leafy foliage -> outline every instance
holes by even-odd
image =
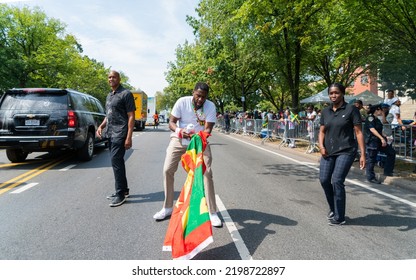
[[[415,88],[415,75],[413,70],[416,41],[416,5],[414,1],[406,0],[389,1],[367,0],[354,1],[344,0],[338,1],[328,0],[236,0],[232,1],[210,0],[201,0],[197,8],[198,18],[188,18],[188,22],[194,29],[197,42],[180,47],[176,63],[171,62],[167,75],[170,86],[166,95],[171,95],[176,97],[190,93],[193,82],[197,79],[209,81],[215,93],[212,97],[222,112],[228,104],[232,107],[237,105],[239,110],[272,107],[278,110],[290,105],[295,111],[299,105],[299,99],[312,95],[334,82],[340,82],[347,86],[351,84],[359,74],[379,73],[383,89],[390,87],[408,91]],[[207,69],[213,69],[209,76],[204,74]]]
[[[209,98],[215,102],[221,112],[226,110],[281,109],[289,106],[296,110],[299,105],[299,100],[313,94],[334,82],[340,82],[348,86],[361,73],[378,73],[382,90],[390,88],[397,89],[402,93],[415,98],[416,78],[416,2],[412,0],[397,0],[393,1],[367,0],[352,1],[348,0],[235,0],[231,1],[215,0],[201,0],[196,10],[199,16],[186,18],[188,23],[194,30],[195,41],[191,43],[187,41],[177,47],[175,61],[168,62],[166,76],[169,86],[158,94],[159,109],[171,107],[178,98],[191,93],[196,82],[201,81],[207,82],[211,88]],[[108,91],[107,74],[109,70],[103,63],[82,55],[82,47],[74,36],[67,33],[65,24],[56,19],[50,18],[38,8],[16,8],[0,3],[0,76],[0,92],[12,87],[49,87],[70,88],[89,93],[104,101]],[[132,89],[127,76],[121,73],[123,84]]]
[[[82,47],[73,35],[66,33],[64,24],[58,20],[52,18],[48,18],[46,14],[38,8],[30,9],[26,7],[20,9],[0,4],[0,58],[2,62],[0,66],[0,73],[3,78],[0,82],[0,91],[15,87],[46,87],[69,88],[88,93],[99,98],[103,103],[109,90],[107,76],[109,69],[105,68],[104,64],[88,57],[82,55]],[[127,87],[131,87],[128,83],[128,77],[121,75]]]

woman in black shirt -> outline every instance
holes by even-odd
[[[320,151],[322,156],[320,162],[320,173],[319,178],[325,194],[329,207],[329,212],[327,217],[330,225],[341,225],[345,223],[345,212],[346,198],[344,181],[354,161],[357,151],[357,142],[360,149],[360,168],[364,170],[365,164],[365,160],[364,139],[361,127],[362,122],[360,112],[355,106],[346,103],[344,99],[345,91],[345,87],[341,84],[335,83],[328,88],[328,92],[332,105],[323,109],[320,120],[319,143]]]

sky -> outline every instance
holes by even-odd
[[[74,35],[82,46],[84,55],[103,63],[105,67],[120,71],[127,75],[132,86],[143,90],[150,96],[154,96],[157,91],[162,91],[168,84],[165,79],[168,61],[175,61],[175,49],[186,42],[194,42],[193,30],[186,22],[186,15],[196,16],[195,8],[200,0],[69,0],[30,0],[24,1],[0,0],[0,2],[19,7],[29,6],[33,7],[37,6],[51,18],[55,18],[66,24],[66,32]]]

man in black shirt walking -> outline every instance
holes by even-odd
[[[134,113],[136,109],[135,107],[134,98],[131,92],[120,84],[121,79],[119,73],[115,71],[111,71],[108,76],[108,81],[112,90],[108,95],[106,101],[106,111],[107,115],[97,130],[97,136],[102,138],[103,130],[106,127],[106,134],[109,139],[109,148],[111,156],[111,162],[115,179],[115,193],[106,198],[111,199],[110,207],[118,206],[124,203],[129,194],[129,190],[126,176],[126,172],[124,159],[125,151],[132,147],[132,137],[134,126]]]

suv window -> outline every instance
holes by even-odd
[[[2,103],[2,108],[10,110],[26,110],[30,109],[35,110],[59,110],[67,108],[67,97],[65,93],[59,94],[52,94],[45,92],[38,92],[29,94],[20,92],[11,92],[5,96],[5,98]]]
[[[86,103],[86,99],[83,95],[77,94],[70,94],[70,96],[72,107],[75,110],[85,111],[87,110]]]
[[[104,114],[105,114],[105,110],[101,103],[97,100],[93,100],[95,103],[97,107],[97,112]]]
[[[70,97],[72,105],[71,107],[75,110],[92,112],[97,113],[104,113],[104,111],[102,108],[101,103],[100,106],[99,106],[95,99],[91,97],[80,94],[71,94]]]

